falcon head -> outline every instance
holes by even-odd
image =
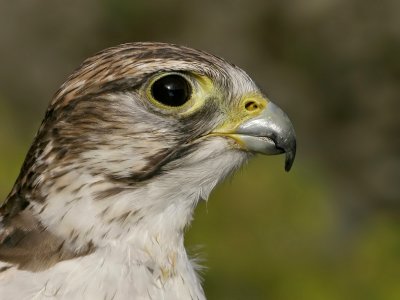
[[[296,152],[295,133],[287,115],[264,94],[244,71],[222,59],[204,52],[185,47],[161,43],[131,43],[108,49],[86,60],[61,87],[50,104],[44,120],[27,157],[15,186],[1,210],[3,221],[11,230],[28,232],[41,228],[47,238],[55,242],[54,251],[62,243],[64,257],[87,251],[116,240],[138,241],[138,234],[162,240],[168,245],[181,238],[181,232],[188,223],[199,199],[207,199],[213,187],[255,153],[268,154],[286,154],[285,169],[291,168]]]

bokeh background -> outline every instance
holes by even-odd
[[[200,204],[193,223],[187,234],[187,246],[207,267],[203,272],[206,293],[210,299],[272,299],[276,300],[349,299],[400,299],[400,14],[400,0],[316,0],[294,1],[271,0],[195,1],[173,0],[168,1],[44,0],[37,1],[15,0],[0,0],[0,199],[4,199],[11,188],[52,95],[64,80],[83,59],[106,47],[125,42],[150,40],[178,43],[205,50],[226,58],[245,69],[258,83],[291,117],[298,134],[298,157],[290,174],[283,171],[283,157],[258,157],[232,178],[216,189],[207,203]]]

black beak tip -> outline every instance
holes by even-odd
[[[285,171],[288,172],[289,172],[292,167],[293,164],[295,159],[296,153],[296,147],[294,146],[293,148],[286,152],[285,163]]]
[[[289,172],[292,166],[294,161],[294,157],[292,153],[286,153],[285,166],[285,171],[288,172]]]

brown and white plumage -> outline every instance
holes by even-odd
[[[216,184],[241,165],[255,152],[270,154],[286,152],[286,169],[290,168],[295,152],[294,131],[286,115],[266,98],[244,71],[215,56],[185,47],[160,43],[131,43],[108,49],[86,60],[68,79],[56,94],[48,109],[44,120],[32,145],[13,189],[0,210],[0,299],[204,299],[204,295],[194,269],[184,249],[183,232],[198,201],[207,197]],[[181,84],[186,82],[189,93],[183,104],[166,104],[156,98],[155,83],[168,76]]]

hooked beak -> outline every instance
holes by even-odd
[[[291,122],[285,112],[282,111],[278,106],[271,102],[268,102],[265,108],[258,115],[246,120],[235,128],[234,131],[225,135],[234,139],[247,151],[269,155],[285,153],[285,170],[288,171],[290,170],[294,161],[296,152],[296,138],[294,129]]]

